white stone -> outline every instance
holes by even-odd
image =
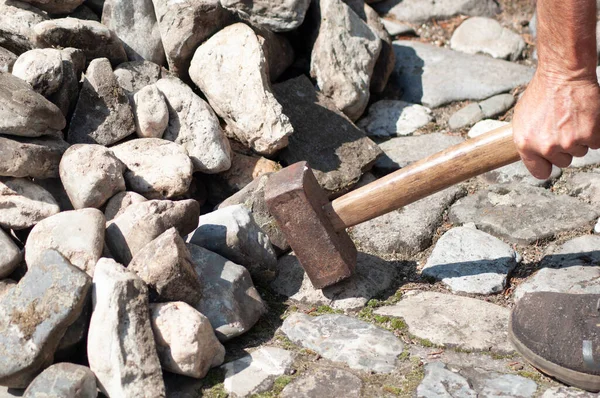
[[[415,31],[413,27],[407,24],[402,23],[398,23],[385,18],[381,18],[381,21],[386,29],[390,36],[394,36],[408,34],[415,34]]]
[[[9,275],[18,267],[22,260],[23,256],[21,252],[18,247],[7,233],[0,229],[0,279],[7,277]]]
[[[113,196],[107,203],[105,209],[105,215],[107,222],[112,220],[122,214],[128,206],[135,203],[139,203],[147,201],[147,199],[141,195],[131,191],[123,191],[125,192],[120,192]]]
[[[509,124],[508,122],[490,119],[485,119],[478,122],[471,128],[467,134],[469,138],[474,138],[478,136]]]
[[[413,0],[388,0],[374,4],[375,8],[382,14],[393,16],[396,20],[417,23],[425,22],[431,19],[442,20],[447,19],[460,14],[465,15],[477,16],[481,15],[490,17],[499,12],[499,4],[492,0],[439,0],[433,1]]]
[[[493,19],[484,17],[471,17],[463,22],[454,32],[450,41],[450,47],[455,50],[471,54],[482,53],[489,55],[495,58],[506,59],[513,61],[519,58],[525,47],[525,41],[520,35],[504,27],[497,21]]]
[[[375,103],[369,107],[367,116],[361,119],[357,124],[360,127],[370,136],[401,136],[410,135],[415,131],[433,121],[433,117],[430,109],[420,105],[408,103],[404,101],[390,100],[382,100]]]
[[[278,32],[294,30],[300,26],[304,20],[307,11],[311,2],[310,0],[279,0],[275,1],[269,0],[254,0],[250,2],[243,0],[221,0],[221,5],[227,9],[237,12],[239,16],[254,25],[258,25],[266,28],[274,32]]]
[[[160,93],[155,84],[151,84],[138,91],[133,95],[133,108],[137,135],[141,138],[162,138],[163,134],[169,123],[169,111],[164,96]]]
[[[570,167],[577,168],[592,165],[600,164],[600,149],[595,149],[597,150],[590,149],[586,155],[582,157],[574,157]]]
[[[525,184],[533,186],[547,186],[550,182],[559,178],[562,173],[561,169],[553,165],[550,176],[545,179],[538,179],[533,177],[522,161],[519,161],[486,173],[480,176],[479,178],[491,184],[507,184],[514,183]]]
[[[12,74],[29,83],[36,92],[46,97],[58,90],[63,80],[63,66],[61,54],[59,50],[47,48],[49,49],[34,49],[21,54],[13,66]]]
[[[43,219],[60,212],[58,204],[49,192],[27,179],[23,178],[0,178],[0,227],[17,230],[29,228],[36,224]]]

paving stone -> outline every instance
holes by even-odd
[[[0,329],[4,331],[0,336],[0,385],[16,388],[25,388],[43,369],[51,364],[55,350],[69,325],[77,319],[83,307],[91,282],[90,278],[83,272],[73,266],[58,253],[54,251],[48,251],[43,255],[42,264],[31,264],[27,272],[15,288],[11,289],[0,298]]]
[[[536,382],[528,378],[513,374],[506,374],[495,372],[490,372],[483,369],[473,368],[460,370],[460,373],[468,379],[469,383],[478,395],[475,396],[488,398],[499,397],[530,398],[535,397],[538,387]]]
[[[363,384],[360,378],[348,371],[343,369],[333,368],[316,368],[300,376],[294,380],[284,388],[280,395],[281,398],[310,398],[314,397],[325,398],[336,398],[340,397],[349,398],[360,398]]]
[[[141,195],[131,191],[123,191],[125,192],[120,192],[113,196],[107,203],[105,209],[105,215],[107,222],[112,220],[122,214],[128,206],[135,203],[139,203],[147,201],[147,199]]]
[[[490,119],[485,119],[478,122],[471,128],[467,134],[469,138],[474,138],[478,136],[498,128],[505,126],[509,124],[508,122]]]
[[[486,173],[478,177],[482,180],[490,184],[526,184],[532,186],[543,187],[548,185],[553,181],[558,179],[562,174],[562,170],[555,166],[553,166],[549,178],[540,180],[532,176],[522,161],[519,161]]]
[[[63,67],[61,51],[54,49],[34,49],[21,54],[13,66],[12,74],[30,84],[34,91],[46,97],[56,91],[61,85],[63,78]]]
[[[300,313],[294,313],[286,318],[281,328],[282,332],[292,341],[316,352],[326,359],[347,364],[350,368],[380,373],[391,373],[395,368],[398,355],[402,353],[405,345],[391,333],[373,325],[348,316],[336,314],[329,314],[313,317]]]
[[[139,138],[162,138],[169,121],[169,110],[164,95],[160,92],[155,84],[151,84],[136,92],[133,96],[133,101],[132,105],[133,109],[136,127],[136,133]]]
[[[36,24],[45,20],[49,19],[49,16],[38,8],[24,2],[16,1],[2,0],[0,3],[0,46],[1,46],[17,55],[21,54],[36,47],[33,37],[32,29]]]
[[[600,203],[600,169],[595,169],[590,172],[583,172],[571,175],[566,181],[567,188],[570,194],[578,197],[595,204]]]
[[[0,46],[0,72],[7,73],[11,73],[13,66],[17,59],[17,55],[10,51]]]
[[[452,114],[448,122],[449,127],[452,129],[458,129],[466,127],[473,125],[484,118],[485,116],[479,104],[477,103],[472,103]]]
[[[97,397],[97,393],[96,378],[93,372],[87,367],[70,363],[58,363],[49,367],[36,377],[28,387],[23,396],[26,398],[41,398],[54,397],[77,398],[93,398]]]
[[[525,41],[520,35],[504,27],[495,19],[483,17],[471,17],[463,22],[453,33],[450,42],[450,47],[455,50],[470,54],[474,54],[481,53],[489,55],[495,58],[506,59],[514,61],[519,58],[525,47]]]
[[[597,394],[592,393],[584,391],[571,387],[559,386],[561,387],[552,387],[546,390],[541,396],[543,398],[593,398],[597,397]]]
[[[351,235],[359,246],[381,253],[394,253],[413,254],[427,248],[430,244],[436,229],[441,223],[443,214],[446,208],[459,197],[463,195],[464,191],[461,187],[454,186],[396,210],[355,226],[351,230]]]
[[[498,94],[480,102],[479,105],[480,106],[485,118],[490,118],[498,116],[503,114],[507,111],[514,105],[515,101],[515,97],[511,94]]]
[[[439,238],[422,271],[422,275],[440,280],[454,292],[458,292],[487,295],[500,292],[505,288],[508,274],[515,268],[520,257],[510,246],[496,238],[471,226],[452,228]]]
[[[288,254],[280,257],[277,267],[278,271],[277,277],[270,285],[273,290],[279,294],[286,296],[294,300],[314,305],[326,305],[336,309],[349,310],[358,309],[364,306],[370,299],[379,295],[389,289],[393,284],[397,276],[398,272],[394,265],[380,258],[364,253],[359,253],[356,268],[353,275],[348,279],[323,289],[315,289],[294,254]]]
[[[600,150],[589,150],[587,154],[583,157],[574,157],[570,167],[577,168],[593,165],[600,164]]]
[[[291,368],[295,355],[291,352],[280,348],[264,346],[246,356],[221,366],[225,371],[224,389],[235,397],[244,398],[270,390],[273,385],[276,378],[289,372]]]
[[[19,230],[28,228],[33,226],[44,219],[59,212],[60,208],[50,193],[34,183],[27,179],[21,178],[0,178],[0,227],[7,229]]]
[[[509,309],[490,303],[476,299],[435,292],[422,292],[412,295],[408,295],[395,305],[383,307],[376,310],[376,314],[403,318],[407,324],[410,333],[422,339],[426,339],[437,345],[469,350],[488,351],[504,353],[510,353],[514,351],[508,340],[508,325]],[[477,313],[477,317],[472,316]]]
[[[404,101],[390,100],[381,100],[373,104],[369,107],[367,116],[362,119],[356,124],[361,128],[370,136],[380,136],[384,137],[391,136],[403,136],[410,135],[415,131],[433,121],[430,109],[417,104],[408,103]]]
[[[425,22],[431,19],[441,20],[453,17],[459,14],[473,16],[492,16],[500,11],[499,5],[495,2],[491,0],[478,1],[476,0],[440,0],[433,2],[423,2],[419,0],[387,0],[373,4],[376,10],[382,14],[394,17],[396,20],[417,23]]]
[[[444,364],[440,362],[435,362],[425,365],[425,376],[421,384],[417,387],[416,396],[419,398],[426,398],[438,396],[446,396],[466,398],[476,398],[476,393],[472,389],[466,379],[460,375],[456,373],[446,369]]]
[[[328,191],[333,192],[341,191],[351,187],[359,180],[363,172],[368,171],[381,152],[379,148],[370,139],[336,108],[332,102],[314,88],[308,77],[302,76],[274,86],[275,95],[283,107],[283,111],[290,119],[295,132],[290,136],[288,145],[279,155],[280,160],[288,165],[303,160],[308,161],[320,185]]]
[[[532,77],[534,70],[529,67],[480,55],[471,55],[414,41],[394,41],[394,46],[396,61],[395,71],[390,78],[390,83],[404,92],[401,99],[409,102],[420,103],[426,106],[433,108],[455,101],[470,100],[482,100],[497,94],[509,91],[517,86],[527,84]],[[460,75],[454,72],[461,69]]]
[[[161,67],[161,66],[149,61],[132,61],[119,64],[113,71],[119,85],[130,96],[148,85],[155,83],[163,77],[166,77],[167,71]]]
[[[70,145],[62,139],[53,137],[25,138],[13,136],[0,136],[0,155],[4,161],[0,163],[0,176],[15,177],[50,178],[57,178],[59,175],[59,164],[63,154]]]
[[[255,0],[251,2],[240,0],[221,0],[221,5],[227,9],[237,13],[239,17],[248,21],[253,25],[258,25],[266,28],[274,32],[280,32],[293,30],[297,28],[301,25],[310,4],[310,0],[288,0],[282,1],[260,0]]]
[[[4,231],[5,230],[0,229],[0,279],[7,277],[19,266],[23,258],[23,254],[19,248],[11,238],[9,234]]]

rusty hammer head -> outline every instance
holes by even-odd
[[[352,275],[356,264],[357,252],[355,247],[349,236],[344,230],[337,232],[322,209],[329,201],[324,191],[318,183],[312,171],[306,162],[298,162],[274,174],[269,178],[265,190],[265,200],[270,213],[276,220],[315,288],[322,288],[336,283]]]

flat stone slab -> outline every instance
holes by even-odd
[[[410,135],[418,129],[426,125],[433,120],[430,109],[418,104],[412,104],[404,101],[390,100],[382,100],[375,103],[369,107],[367,116],[362,119],[356,124],[361,128],[370,136],[403,136]]]
[[[466,54],[415,41],[395,41],[393,45],[396,57],[395,69],[390,78],[390,83],[403,91],[402,100],[421,104],[433,108],[455,101],[470,100],[482,100],[497,94],[510,91],[517,86],[527,84],[533,75],[534,69],[529,67],[480,55]]]
[[[351,369],[365,370],[380,373],[390,373],[395,369],[397,357],[404,349],[404,344],[391,333],[373,325],[348,316],[336,314],[328,314],[315,317],[299,313],[292,313],[284,322],[281,328],[282,332],[292,341],[318,353],[323,357],[333,361],[346,363]]]
[[[595,169],[590,172],[583,172],[571,175],[566,181],[566,185],[571,195],[579,197],[594,204],[600,203],[600,169]]]
[[[406,297],[395,305],[378,308],[374,313],[381,315],[400,317],[407,323],[409,332],[419,338],[428,340],[437,345],[451,347],[468,350],[489,351],[504,353],[510,353],[514,351],[508,340],[508,328],[509,309],[490,303],[476,299],[435,292],[422,292]]]
[[[316,397],[323,398],[337,398],[341,397],[348,398],[360,398],[363,383],[359,377],[346,370],[335,368],[315,368],[295,380],[284,388],[280,395],[281,398],[312,398]]]
[[[381,14],[385,14],[393,17],[400,21],[419,23],[432,19],[446,19],[461,14],[465,15],[484,16],[492,16],[500,11],[497,3],[492,0],[475,1],[465,0],[440,0],[429,2],[424,2],[420,0],[386,0],[373,5],[376,10]]]
[[[506,59],[513,61],[519,58],[525,47],[525,41],[520,35],[504,27],[495,19],[483,17],[473,17],[466,20],[454,31],[450,41],[450,47],[455,50],[471,54],[483,53],[495,58]]]
[[[482,180],[490,184],[505,184],[516,183],[525,184],[533,186],[545,186],[557,179],[562,175],[562,170],[559,168],[553,165],[551,175],[546,179],[541,180],[532,176],[522,161],[519,161],[486,173],[478,177]]]
[[[598,209],[570,196],[564,195],[557,195],[542,188],[532,187],[521,185],[513,185],[500,187],[492,187],[487,190],[483,190],[458,200],[450,209],[449,216],[451,222],[460,224],[474,222],[479,229],[517,244],[530,244],[538,240],[551,237],[558,233],[586,226],[596,220],[598,213]]]

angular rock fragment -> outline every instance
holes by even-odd
[[[8,50],[2,47],[0,47],[0,72],[9,73],[12,71],[13,66],[16,61],[18,57],[15,54]]]
[[[135,120],[137,136],[141,138],[162,138],[163,134],[169,123],[169,111],[163,94],[159,92],[155,84],[152,84],[145,87],[134,94],[132,103]]]
[[[367,116],[361,119],[357,124],[360,127],[370,136],[380,136],[384,137],[391,136],[403,136],[410,135],[418,129],[426,125],[433,120],[430,109],[421,105],[408,103],[404,101],[390,100],[381,100],[373,104],[369,107]]]
[[[23,396],[25,398],[39,398],[54,397],[77,398],[93,398],[97,397],[97,393],[96,378],[93,372],[87,367],[70,363],[58,363],[49,367],[36,377],[26,390]]]
[[[152,328],[155,337],[158,355],[163,369],[170,372],[196,378],[201,378],[205,377],[210,368],[221,365],[224,361],[225,349],[216,337],[208,319],[189,305],[183,302],[169,302],[171,303],[150,304]]]
[[[91,61],[88,67],[78,101],[70,125],[68,135],[68,141],[72,144],[78,143],[108,145],[115,143],[135,132],[135,126],[133,114],[127,95],[118,84],[109,62],[105,57]]]
[[[68,326],[74,322],[81,312],[91,283],[90,279],[85,273],[74,267],[58,253],[54,251],[45,251],[40,264],[31,265],[25,275],[16,286],[0,297],[0,330],[4,330],[0,335],[0,385],[16,388],[24,388],[46,367],[50,365],[55,351]]]
[[[282,32],[296,29],[301,25],[310,4],[310,0],[287,0],[281,1],[259,0],[250,1],[246,0],[221,0],[221,5],[227,9],[235,12],[242,18],[249,21],[252,25],[258,25],[266,28],[274,32]]]
[[[500,11],[498,3],[493,0],[438,0],[430,2],[424,2],[420,0],[386,0],[373,5],[379,13],[394,17],[396,20],[401,21],[417,23],[425,22],[431,19],[441,20],[453,17],[460,14],[472,16],[493,16]]]
[[[169,115],[169,122],[162,138],[180,144],[186,151],[192,161],[195,171],[206,173],[217,173],[231,168],[231,151],[228,140],[221,129],[218,118],[208,104],[193,92],[191,88],[175,77],[158,80],[156,86],[166,99]]]
[[[268,72],[271,82],[275,82],[285,71],[289,67],[294,63],[295,55],[294,48],[288,39],[282,34],[277,34],[272,32],[267,29],[261,29],[255,26],[252,26],[262,43],[263,51],[268,64]]]
[[[2,0],[0,3],[0,46],[18,55],[23,53],[36,47],[34,40],[32,29],[35,25],[49,19],[48,15],[39,9],[24,2],[12,0]]]
[[[165,389],[151,326],[146,284],[135,275],[113,260],[103,258],[97,263],[93,283],[94,308],[90,324],[87,347],[88,358],[91,369],[97,377],[98,386],[103,393],[111,397],[165,397]]]
[[[113,196],[107,203],[105,209],[105,215],[107,222],[112,220],[117,217],[130,205],[135,203],[139,203],[147,201],[147,199],[141,195],[131,191],[127,191],[123,192],[120,192]]]
[[[12,74],[30,84],[34,91],[46,97],[55,92],[61,84],[63,79],[62,57],[60,51],[55,49],[34,49],[21,54],[13,66]]]
[[[99,208],[110,198],[117,193],[125,190],[125,181],[122,176],[126,166],[113,155],[112,151],[101,145],[89,144],[77,144],[70,147],[63,156],[60,163],[60,177],[65,189],[74,208],[79,209],[87,207]]]
[[[18,266],[21,262],[23,258],[22,252],[20,251],[18,247],[11,238],[9,234],[0,229],[0,279],[4,278],[10,275]]]
[[[59,212],[60,208],[51,194],[39,186],[27,179],[21,178],[0,178],[0,227],[8,229],[19,230],[28,228],[33,226],[44,219]]]
[[[269,155],[273,154],[287,145],[289,136],[293,129],[287,116],[282,112],[282,108],[275,98],[271,90],[265,56],[259,39],[251,28],[241,23],[237,23],[223,29],[209,39],[196,50],[189,72],[191,78],[206,96],[214,111],[225,120],[235,138],[260,154]],[[237,54],[233,58],[230,54]]]
[[[47,218],[39,222],[32,230],[27,239],[25,247],[25,260],[28,265],[41,264],[45,251],[51,249],[56,250],[73,265],[93,276],[95,264],[101,256],[104,243],[105,217],[100,210],[90,208],[63,212]]]
[[[520,35],[504,27],[497,21],[491,18],[479,17],[473,17],[464,21],[453,33],[450,42],[450,47],[455,50],[471,54],[484,53],[496,58],[507,59],[514,61],[519,58],[525,47],[525,41]]]
[[[148,85],[156,83],[167,72],[161,66],[149,61],[133,61],[131,62],[124,62],[114,69],[114,74],[119,84],[129,96],[140,90]]]
[[[149,199],[161,199],[170,198],[182,195],[188,191],[192,179],[193,167],[192,162],[183,148],[176,144],[166,140],[155,138],[142,138],[129,141],[111,148],[116,157],[126,165],[127,169],[124,174],[127,188],[143,195]]]

